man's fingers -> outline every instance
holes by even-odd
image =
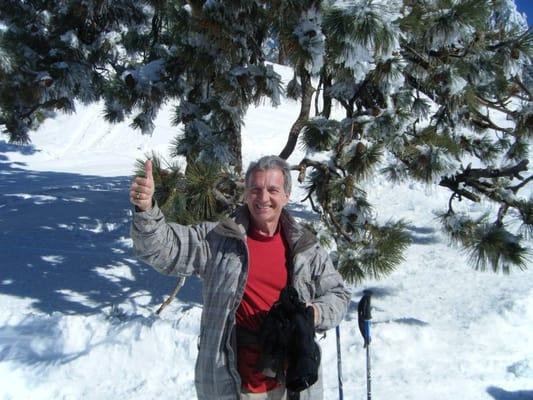
[[[130,196],[133,198],[138,198],[145,193],[143,191],[139,189],[134,189],[136,190],[130,190]]]
[[[152,202],[152,198],[154,191],[154,185],[152,163],[149,159],[144,163],[145,169],[145,177],[135,177],[131,185],[130,190],[130,202],[137,206],[141,211],[145,211],[151,209]]]
[[[153,181],[152,160],[146,160],[145,165],[145,174],[146,178]]]
[[[136,185],[136,187],[141,187],[152,188],[153,186],[153,181],[146,178],[140,177],[136,177],[134,181],[134,185]]]

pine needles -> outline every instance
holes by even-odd
[[[157,154],[153,153],[146,157],[152,160],[155,189],[154,198],[168,220],[188,225],[205,221],[217,221],[232,211],[237,205],[242,195],[242,186],[238,184],[239,179],[225,171],[217,164],[210,164],[199,162],[189,164],[184,173],[177,164],[170,164]],[[136,164],[136,176],[144,176],[144,160],[138,160]]]

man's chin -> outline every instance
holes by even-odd
[[[253,216],[257,223],[258,222],[267,222],[271,220],[272,219],[272,215],[270,214],[256,214]]]
[[[257,212],[257,209],[252,215],[253,219],[258,223],[263,223],[271,221],[273,218],[273,214],[270,209],[264,212]]]

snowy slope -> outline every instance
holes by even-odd
[[[127,192],[135,159],[152,150],[165,155],[176,128],[170,126],[170,107],[160,112],[153,137],[142,136],[125,125],[110,125],[102,121],[100,106],[79,107],[77,114],[48,121],[32,136],[33,146],[17,147],[0,140],[0,347],[0,399],[194,399],[193,374],[201,309],[199,281],[190,278],[177,299],[158,317],[153,313],[175,284],[174,279],[159,275],[133,258],[128,230],[131,212]],[[451,249],[436,225],[432,211],[445,205],[448,194],[443,190],[415,184],[396,186],[377,179],[368,190],[383,220],[393,216],[409,220],[414,243],[407,252],[406,261],[387,280],[367,281],[353,289],[353,301],[341,329],[345,399],[366,399],[365,352],[357,326],[356,308],[363,289],[373,288],[372,394],[375,399],[498,400],[533,399],[533,268],[506,276],[473,271],[457,249]],[[279,152],[299,108],[296,103],[286,102],[275,110],[266,104],[250,110],[243,133],[244,164],[262,155]],[[335,335],[333,331],[321,340],[327,399],[337,399],[337,368]],[[298,216],[306,218],[313,216],[301,202],[303,191],[296,187],[291,206]],[[486,205],[472,205],[472,211],[481,211]],[[301,154],[294,154],[289,161],[295,163]]]

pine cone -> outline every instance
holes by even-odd
[[[355,149],[355,154],[358,158],[359,157],[364,154],[366,150],[366,146],[362,142],[358,142]]]

